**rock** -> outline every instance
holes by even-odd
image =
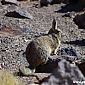
[[[85,29],[85,12],[84,14],[78,15],[74,18],[74,22],[78,25],[80,29]]]
[[[0,36],[5,36],[3,37],[7,36],[11,36],[20,35],[22,34],[22,32],[20,28],[15,29],[14,30],[12,26],[9,26],[7,25],[0,28]]]
[[[70,4],[77,4],[79,0],[63,0],[63,3]]]
[[[59,59],[52,59],[52,55],[51,57],[47,62],[47,63],[43,65],[38,65],[40,66],[36,67],[36,72],[39,73],[52,73],[54,70],[54,68],[55,70],[58,65],[59,60],[60,61]],[[54,57],[54,56],[53,55],[53,57]],[[56,58],[57,58],[57,57],[56,56]]]
[[[21,65],[19,71],[20,76],[30,77],[28,76],[33,77],[31,81],[34,83],[38,83],[42,81],[44,79],[49,78],[47,77],[51,74],[49,73],[33,73],[31,69],[30,71],[30,69],[25,67],[24,69]]]
[[[30,1],[28,2],[35,1],[39,1],[37,0],[16,0],[19,1]]]
[[[26,76],[32,74],[32,71],[28,68],[26,68],[26,67],[22,65],[21,67],[20,65],[19,71],[21,74]]]
[[[28,85],[38,85],[40,84],[36,84],[33,83],[31,84]]]
[[[33,19],[33,16],[29,13],[28,13],[26,9],[18,8],[14,11],[12,11],[5,14],[5,16],[9,17],[20,18],[24,19],[25,18],[29,19]]]
[[[68,1],[72,4],[74,4],[79,3],[77,2],[81,0],[70,0]]]
[[[30,27],[20,27],[22,31],[22,32],[27,33],[32,33],[32,28]]]
[[[57,69],[55,69],[51,76],[40,85],[75,85],[73,84],[77,85],[79,85],[74,82],[76,81],[85,81],[85,79],[81,72],[78,68],[77,66],[73,65],[72,65],[68,62],[65,60],[63,60],[59,62]]]
[[[76,52],[76,50],[71,47],[67,47],[69,48],[62,48],[58,51],[58,55],[60,55],[60,57],[67,60],[68,61],[72,62],[77,59],[79,58],[79,56]]]
[[[48,4],[55,4],[63,2],[63,0],[40,0],[40,4],[41,8],[43,6],[48,6]]]
[[[43,6],[48,6],[48,4],[52,5],[53,4],[57,4],[65,1],[63,0],[40,0],[40,4],[41,8]],[[64,2],[69,1],[67,0]]]
[[[82,56],[80,59],[75,61],[75,63],[81,71],[85,77],[85,56]]]
[[[40,84],[38,83],[42,82],[42,80],[44,80],[48,78],[51,74],[49,73],[34,73],[36,74],[31,75],[37,79],[32,80],[34,81],[32,82],[37,83]]]
[[[3,0],[1,1],[3,5],[6,4],[13,4],[17,5],[17,0]]]
[[[48,4],[52,4],[50,5],[55,4],[63,3],[68,4],[74,4],[78,3],[79,0],[40,0],[40,4],[41,8],[43,6],[48,6]]]
[[[73,12],[68,12],[64,15],[62,16],[65,17],[74,18],[76,14]]]
[[[85,76],[85,62],[83,62],[79,64],[77,63],[78,68],[80,69],[84,76]]]
[[[29,1],[27,0],[16,0],[19,1]],[[28,0],[30,1],[32,0]]]
[[[76,50],[71,47],[67,47],[69,48],[61,48],[60,53],[61,56],[64,55],[77,56],[76,51]]]

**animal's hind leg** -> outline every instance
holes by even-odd
[[[54,54],[57,55],[57,52],[60,46],[59,44],[58,47],[55,49]]]

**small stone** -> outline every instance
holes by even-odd
[[[24,67],[26,66],[21,65],[19,69],[19,71],[21,74],[26,76],[32,74],[32,70],[28,68]]]
[[[22,32],[27,33],[31,33],[32,32],[32,28],[30,27],[25,27],[21,28]]]
[[[2,66],[0,62],[0,71],[2,68]]]
[[[19,52],[23,49],[20,48],[17,48],[16,51]]]

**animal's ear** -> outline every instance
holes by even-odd
[[[57,29],[57,21],[54,19],[53,18],[52,27],[53,30]]]
[[[55,31],[56,29],[57,31],[57,20],[56,22],[55,18],[53,18],[52,27],[49,31],[48,34],[54,33]]]
[[[62,33],[62,31],[58,28],[57,24],[57,20],[53,19],[52,26],[52,28],[51,29],[55,31],[55,30]]]

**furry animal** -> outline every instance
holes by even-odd
[[[38,66],[43,64],[47,64],[45,63],[47,62],[49,57],[51,56],[49,55],[56,55],[56,53],[61,43],[61,33],[60,29],[57,28],[57,21],[54,19],[52,23],[52,27],[49,31],[48,34],[44,35],[42,35],[36,38],[28,44],[27,48],[26,49],[26,53],[25,51],[26,55],[26,58],[28,62],[30,65],[31,69],[34,69]],[[26,70],[22,71],[25,72],[26,72]]]

